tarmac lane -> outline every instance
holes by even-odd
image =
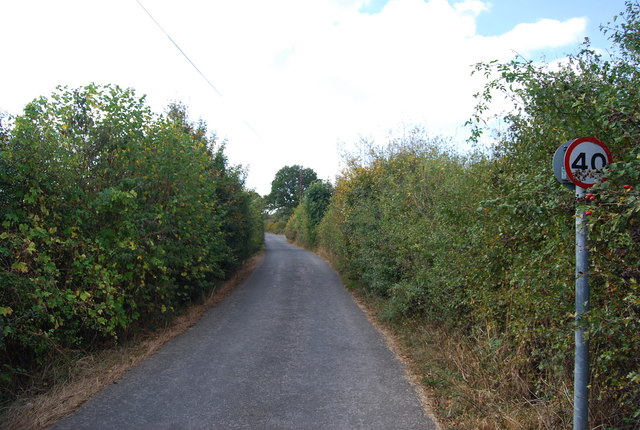
[[[434,423],[425,415],[417,394],[405,377],[402,365],[387,348],[381,336],[358,307],[328,264],[316,255],[287,243],[283,237],[267,234],[265,258],[248,279],[234,290],[225,301],[210,309],[197,324],[162,347],[157,353],[129,372],[119,381],[98,393],[73,414],[52,426],[54,430],[79,429],[348,429],[436,429]]]

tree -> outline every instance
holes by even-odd
[[[317,174],[313,169],[307,168],[297,165],[287,166],[280,169],[276,174],[272,183],[270,195],[266,196],[266,201],[269,208],[277,211],[283,214],[290,215],[299,204],[306,190],[313,182],[317,181]]]

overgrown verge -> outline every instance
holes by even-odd
[[[538,428],[571,428],[571,421],[566,422],[567,414],[556,402],[515,396],[514,393],[526,391],[528,384],[518,372],[519,363],[513,356],[507,345],[469,337],[465,333],[428,322],[421,318],[399,318],[389,319],[387,315],[387,301],[373,294],[362,286],[352,282],[350,289],[358,301],[375,320],[398,344],[398,352],[409,366],[411,375],[426,391],[428,409],[434,414],[442,428],[466,430],[520,430]],[[564,395],[568,398],[572,397],[571,386],[565,386]]]
[[[2,118],[0,125],[0,366],[0,401],[8,402],[38,385],[51,385],[65,376],[57,373],[80,356],[133,336],[137,331],[161,326],[191,303],[208,293],[262,246],[263,230],[261,198],[244,187],[244,171],[228,164],[223,144],[207,132],[205,124],[189,122],[185,107],[174,103],[163,116],[154,114],[132,90],[118,87],[90,85],[72,90],[60,88],[48,98],[42,97],[25,106],[24,113],[16,118]]]
[[[520,59],[504,64],[494,62],[477,65],[476,72],[486,74],[487,86],[477,95],[479,104],[472,122],[478,143],[485,125],[497,119],[486,115],[497,96],[514,102],[508,113],[496,117],[505,126],[474,153],[463,156],[448,149],[448,142],[416,129],[370,152],[368,159],[352,159],[338,179],[331,201],[317,229],[318,244],[330,253],[335,267],[383,302],[382,316],[398,327],[410,327],[405,336],[414,344],[431,342],[424,334],[436,327],[436,342],[455,340],[448,361],[431,366],[429,358],[417,358],[424,361],[425,383],[441,390],[457,392],[455,379],[468,383],[477,394],[451,395],[444,412],[455,417],[453,427],[479,428],[570,428],[572,419],[572,377],[574,344],[574,217],[576,205],[587,210],[591,234],[591,309],[584,321],[590,341],[590,426],[595,429],[636,429],[640,427],[640,203],[640,49],[640,5],[631,1],[615,25],[607,28],[615,47],[611,59],[604,59],[586,47],[562,64],[536,64]],[[551,162],[557,147],[569,139],[592,135],[607,143],[617,159],[605,172],[607,177],[590,190],[589,198],[579,201],[555,180]],[[306,227],[295,214],[288,227],[298,236]],[[468,365],[459,360],[462,355],[471,359]]]
[[[231,291],[248,277],[262,260],[262,255],[257,255],[244,264],[230,279],[211,292],[201,303],[189,307],[183,314],[173,317],[165,326],[152,331],[148,330],[138,332],[132,337],[112,348],[98,351],[84,356],[67,369],[68,376],[65,380],[60,381],[43,393],[24,397],[0,411],[0,422],[3,427],[19,430],[42,430],[68,415],[103,388],[118,381],[125,373],[152,355],[167,342],[186,331],[190,327],[196,324],[205,311],[222,301]]]

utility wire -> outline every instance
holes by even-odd
[[[195,64],[180,47],[169,34],[151,14],[143,5],[139,0],[135,0],[138,4],[157,26],[168,38],[171,42],[178,50],[207,83],[221,98],[224,98],[223,94],[215,87],[212,83]],[[255,129],[245,120],[242,120],[245,124],[255,135],[260,136]]]
[[[135,0],[139,5],[160,29],[187,60],[209,85],[220,97],[223,97],[222,93],[218,90],[200,70],[173,39],[158,22],[151,14],[142,4],[139,0]]]

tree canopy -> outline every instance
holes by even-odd
[[[273,181],[272,181],[270,194],[266,196],[266,202],[270,209],[275,210],[290,215],[293,211],[300,203],[305,192],[310,185],[318,179],[316,172],[310,168],[305,168],[299,165],[294,165],[290,166],[285,166],[277,172]]]

